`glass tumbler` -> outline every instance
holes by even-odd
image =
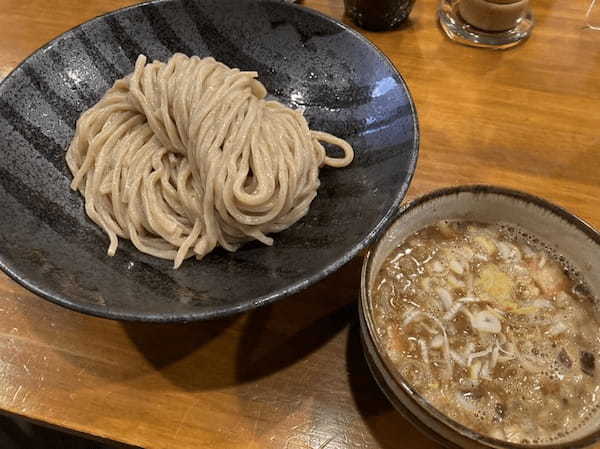
[[[410,13],[414,4],[415,0],[344,0],[346,14],[352,21],[362,28],[374,31],[383,31],[398,28]]]
[[[529,4],[529,0],[442,0],[438,13],[441,26],[450,39],[466,45],[496,49],[505,49],[517,45],[529,36],[533,27],[533,18]]]

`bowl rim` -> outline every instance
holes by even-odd
[[[371,312],[371,296],[368,286],[371,280],[371,268],[375,254],[381,247],[386,231],[381,238],[368,252],[364,258],[362,267],[359,305],[360,325],[365,328],[361,335],[363,339],[368,339],[364,346],[374,348],[373,353],[367,355],[374,359],[369,365],[372,370],[381,369],[385,372],[378,376],[377,383],[394,382],[394,387],[382,388],[386,396],[393,395],[393,388],[397,388],[406,394],[403,399],[394,395],[395,400],[389,400],[397,408],[396,400],[402,404],[407,400],[421,410],[440,427],[447,431],[454,433],[484,447],[514,449],[573,449],[586,448],[600,441],[600,428],[571,442],[564,443],[536,444],[513,443],[484,435],[450,418],[433,406],[394,368],[391,360],[381,346],[376,334]],[[553,214],[581,231],[600,247],[600,233],[584,220],[569,212],[564,208],[533,194],[505,187],[485,184],[471,184],[438,189],[421,196],[402,206],[399,211],[394,224],[402,219],[404,215],[426,203],[444,197],[457,196],[462,193],[470,193],[483,196],[494,195],[509,197],[525,203],[533,204]],[[457,444],[434,430],[403,406],[404,410],[398,409],[400,413],[406,416],[411,421],[415,419],[421,424],[435,433],[435,438],[426,432],[427,436],[444,445],[455,448]],[[422,430],[421,426],[416,427]]]
[[[25,275],[11,265],[0,252],[0,269],[16,282],[36,295],[48,301],[74,311],[102,318],[126,321],[151,322],[161,323],[172,322],[191,322],[226,317],[257,308],[301,291],[330,275],[351,260],[380,236],[394,220],[414,176],[419,155],[420,137],[419,123],[415,103],[406,81],[394,63],[372,42],[360,33],[349,26],[319,11],[298,4],[273,0],[257,0],[261,3],[273,3],[285,8],[295,8],[336,26],[373,51],[391,70],[397,77],[406,95],[413,124],[411,149],[407,152],[408,158],[407,175],[401,184],[390,208],[365,237],[340,256],[334,259],[322,270],[279,289],[234,306],[221,305],[208,311],[189,311],[181,313],[165,312],[145,313],[120,310],[112,311],[98,305],[81,303],[59,292],[54,292],[27,279]],[[117,9],[97,16],[68,29],[34,51],[24,59],[0,81],[0,96],[7,84],[14,75],[37,54],[50,48],[63,39],[72,37],[79,29],[107,18],[120,15],[129,10],[162,4],[179,3],[183,0],[152,0]],[[236,0],[247,3],[251,0]]]

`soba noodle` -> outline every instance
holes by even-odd
[[[255,239],[269,245],[274,242],[268,234],[286,229],[306,214],[319,186],[318,174],[320,166],[343,167],[353,160],[353,148],[345,141],[329,134],[310,130],[302,113],[265,99],[267,89],[256,79],[257,73],[232,69],[214,59],[176,54],[166,63],[157,61],[147,64],[146,56],[139,56],[133,73],[117,81],[97,104],[82,114],[77,123],[75,135],[66,153],[66,161],[73,175],[72,187],[84,195],[86,213],[109,237],[108,255],[114,255],[118,246],[118,237],[129,239],[141,252],[173,261],[176,269],[188,257],[202,258],[218,245],[233,252],[244,242]],[[328,157],[321,142],[326,142],[342,148],[344,156],[340,158]]]

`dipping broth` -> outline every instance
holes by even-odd
[[[509,227],[470,222],[444,221],[415,233],[389,255],[376,278],[373,295],[374,318],[378,335],[389,357],[406,381],[437,409],[452,419],[482,434],[516,443],[549,443],[580,428],[598,407],[600,396],[600,385],[595,362],[600,353],[600,329],[597,310],[585,284],[560,256],[552,253],[539,242]]]

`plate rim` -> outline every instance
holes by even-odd
[[[390,58],[373,43],[358,31],[336,19],[316,10],[297,3],[291,3],[272,0],[233,0],[240,2],[274,3],[289,8],[299,9],[310,15],[314,15],[340,28],[369,47],[388,64],[399,80],[406,94],[410,108],[410,114],[413,120],[413,134],[407,170],[407,177],[403,180],[391,206],[386,213],[362,240],[354,245],[340,257],[336,258],[323,269],[311,275],[272,292],[234,306],[222,305],[209,310],[188,311],[181,313],[174,312],[170,313],[164,312],[143,314],[139,312],[115,311],[99,305],[76,302],[69,296],[59,293],[54,293],[30,280],[7,262],[0,251],[0,269],[11,279],[34,294],[52,303],[80,313],[106,319],[134,322],[168,323],[201,321],[227,317],[258,308],[300,292],[324,279],[341,268],[377,239],[392,223],[414,177],[420,151],[420,133],[418,116],[414,100],[405,79]],[[160,4],[181,3],[182,0],[150,0],[121,8],[95,16],[66,30],[32,52],[25,58],[0,81],[0,96],[8,81],[34,56],[50,48],[62,39],[69,37],[78,29],[105,18],[122,14],[129,10]]]

